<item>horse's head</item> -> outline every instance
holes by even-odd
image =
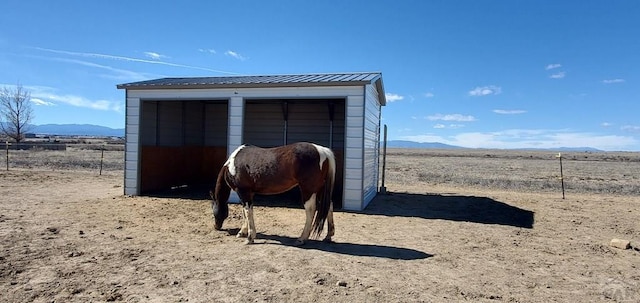
[[[218,200],[217,202],[214,194],[213,191],[210,191],[210,195],[212,199],[211,204],[213,212],[214,220],[214,228],[217,230],[221,230],[224,221],[228,216],[229,211],[227,202],[221,204]]]

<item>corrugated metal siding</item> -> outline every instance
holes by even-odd
[[[140,127],[139,123],[140,111],[140,99],[126,97],[126,136],[125,166],[124,189],[124,193],[127,195],[135,195],[139,194],[138,177],[139,137],[139,131]]]
[[[303,141],[312,142],[325,146],[329,146],[329,139],[330,135],[329,130],[329,119],[328,108],[326,104],[309,104],[293,103],[289,105],[289,115],[287,133],[287,143],[299,142]]]
[[[277,103],[263,103],[247,102],[245,105],[244,130],[244,138],[243,143],[264,147],[270,147],[282,145],[284,142],[284,125],[283,114],[281,104]]]
[[[228,128],[228,145],[227,152],[228,156],[238,147],[243,144],[243,125],[244,105],[244,101],[242,97],[234,96],[229,99]]]
[[[228,138],[228,110],[227,101],[222,102],[210,103],[205,104],[204,139],[204,146],[211,146],[226,147]]]
[[[197,101],[188,101],[183,103],[182,113],[183,119],[183,134],[184,138],[183,145],[188,146],[204,146],[204,123],[205,107],[203,102]]]
[[[363,159],[363,145],[362,147],[364,120],[364,95],[358,96],[351,96],[347,97],[346,113],[347,111],[346,122],[345,165],[345,183],[344,185],[343,208],[349,210],[362,210],[362,181]]]
[[[365,114],[364,127],[364,158],[363,181],[363,207],[364,209],[375,196],[377,192],[379,165],[378,156],[379,158],[380,111],[380,107],[377,89],[372,85],[366,85],[365,107],[364,110]]]
[[[183,145],[183,129],[182,125],[183,121],[182,112],[182,102],[174,101],[164,101],[158,103],[157,119],[158,123],[156,126],[157,130],[157,146],[179,146]]]
[[[146,146],[153,146],[157,145],[157,118],[158,102],[143,101],[141,105],[142,109],[141,126],[140,131],[141,145]]]

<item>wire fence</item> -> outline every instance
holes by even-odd
[[[54,143],[22,143],[18,144],[14,143],[4,143],[0,145],[3,147],[5,156],[4,166],[5,170],[22,170],[26,169],[43,170],[65,170],[90,171],[100,175],[107,172],[122,172],[124,169],[124,145],[120,144],[76,144]]]

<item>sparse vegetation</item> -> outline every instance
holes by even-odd
[[[556,157],[557,153],[542,151],[488,150],[447,150],[389,149],[387,156],[387,175],[393,178],[399,178],[404,182],[424,182],[430,184],[441,184],[455,186],[531,192],[557,192],[561,191],[559,162]],[[640,153],[624,152],[590,153],[563,153],[564,176],[566,191],[577,193],[595,193],[625,195],[640,195]]]
[[[51,150],[45,150],[36,148],[27,150],[9,150],[9,169],[16,169],[62,170],[91,171],[98,171],[100,167],[100,162],[102,157],[103,171],[124,171],[124,147],[115,145],[68,145],[66,150],[61,151]],[[104,158],[102,155],[102,149],[104,149]]]

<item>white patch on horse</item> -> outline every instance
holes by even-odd
[[[247,145],[241,145],[233,151],[227,160],[224,164],[224,166],[227,166],[230,174],[234,177],[236,173],[235,158],[238,152],[246,146]]]
[[[322,168],[323,162],[328,158],[332,156],[333,155],[332,151],[328,148],[318,145],[312,143],[312,144],[317,150],[320,157],[320,159],[319,164],[321,170]]]

